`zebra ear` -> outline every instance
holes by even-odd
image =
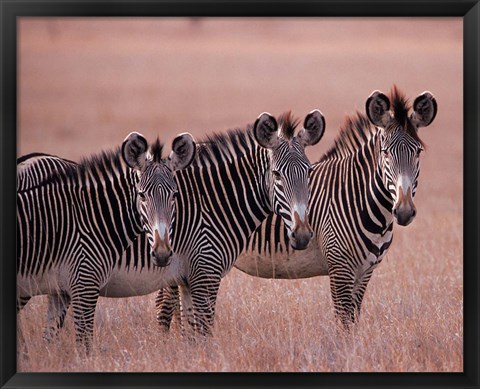
[[[169,157],[170,168],[174,171],[180,170],[185,168],[189,166],[192,162],[195,156],[196,152],[196,144],[193,137],[190,133],[182,133],[175,138],[172,142],[172,151]]]
[[[369,97],[366,102],[366,110],[369,120],[375,125],[381,127],[385,127],[391,118],[391,115],[389,111],[390,107],[390,100],[386,95],[379,91],[374,91]]]
[[[413,109],[414,111],[411,115],[411,119],[413,123],[417,128],[421,127],[425,127],[432,123],[436,115],[437,111],[437,103],[435,98],[429,91],[425,91],[416,98],[413,105]]]
[[[272,149],[277,145],[278,141],[278,124],[276,120],[273,116],[268,113],[264,112],[257,118],[254,124],[253,130],[253,134],[255,139],[259,145],[265,148]]]
[[[145,164],[146,160],[146,154],[148,147],[148,143],[144,136],[136,132],[131,132],[125,139],[122,145],[122,156],[127,165],[132,169],[141,170]]]
[[[301,143],[304,147],[314,145],[320,141],[323,136],[325,129],[325,120],[323,114],[318,110],[313,110],[305,117],[304,124],[304,128],[298,133],[298,137]]]

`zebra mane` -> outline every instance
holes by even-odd
[[[222,133],[215,133],[208,135],[203,139],[198,141],[197,146],[197,151],[195,159],[192,164],[193,166],[200,167],[218,163],[218,162],[231,161],[241,155],[245,154],[248,150],[252,150],[256,145],[253,135],[253,125],[248,125],[246,130],[244,129],[232,129]]]
[[[117,170],[122,169],[125,164],[121,153],[122,151],[120,146],[118,146],[109,150],[104,150],[89,156],[82,157],[79,163],[71,169],[69,169],[69,173],[73,175],[77,173],[76,171],[84,173],[101,167],[103,169],[108,166],[115,167]],[[149,150],[151,157],[154,162],[160,162],[163,157],[163,152],[164,144],[158,139],[150,145]],[[75,162],[66,160],[68,162]]]
[[[78,172],[78,174],[88,174],[88,172],[96,170],[99,168],[103,170],[108,166],[117,167],[115,168],[124,170],[123,166],[125,165],[121,153],[121,147],[116,147],[116,148],[109,150],[100,151],[99,153],[84,157],[82,157],[76,168],[71,169],[70,173],[74,175]]]
[[[46,178],[30,189],[54,183],[63,182],[69,179],[74,179],[80,176],[99,170],[109,172],[126,170],[125,163],[121,154],[121,147],[117,147],[110,150],[100,152],[90,156],[83,157],[79,163],[66,159],[62,158],[68,164],[62,167],[62,171],[55,170],[49,173]],[[158,138],[155,142],[151,144],[149,152],[154,162],[162,161],[163,145]],[[17,164],[24,162],[31,158],[46,156],[57,157],[52,155],[44,153],[30,153],[17,159]]]
[[[297,118],[293,117],[292,111],[288,111],[279,116],[278,121],[280,132],[280,136],[287,140],[291,140],[293,138],[296,128],[301,121]]]
[[[196,157],[192,165],[198,167],[227,161],[230,162],[239,156],[245,154],[249,151],[254,149],[257,145],[253,133],[253,125],[249,124],[245,129],[231,129],[221,133],[213,133],[198,141]],[[300,120],[294,118],[290,111],[279,116],[278,120],[280,135],[284,139],[289,140],[293,138],[294,132]]]
[[[151,144],[150,149],[150,153],[154,162],[159,162],[162,160],[163,156],[162,157],[164,144],[160,142],[159,138],[157,138],[155,142]]]
[[[408,101],[408,100],[403,92],[399,90],[397,86],[393,85],[392,89],[390,92],[390,99],[392,107],[393,116],[398,125],[409,135],[415,140],[419,142],[423,147],[425,146],[423,141],[419,138],[417,130],[413,124],[410,119],[409,113],[411,106]]]
[[[366,115],[357,111],[355,115],[351,116],[347,116],[342,126],[341,126],[339,134],[335,140],[333,146],[323,155],[319,161],[320,162],[334,158],[339,158],[354,154],[357,151],[370,140],[377,131],[376,127],[372,124]]]
[[[377,127],[371,123],[366,115],[358,111],[352,116],[347,116],[333,145],[321,158],[319,162],[333,158],[338,158],[353,154],[369,141],[377,131]],[[389,93],[389,97],[391,104],[391,111],[393,115],[393,120],[396,121],[397,126],[392,126],[392,128],[401,128],[406,132],[414,139],[424,145],[410,119],[409,114],[411,107],[403,92],[402,93],[395,84]]]
[[[394,85],[391,91],[389,96],[391,104],[391,109],[394,115],[395,120],[400,124],[404,126],[408,119],[408,113],[411,107],[410,106],[408,100],[403,92],[400,91],[396,85]]]
[[[102,151],[94,155],[82,158],[80,162],[76,163],[69,160],[65,160],[68,164],[62,167],[62,171],[55,170],[49,173],[44,180],[43,180],[36,185],[29,188],[29,190],[51,184],[60,183],[64,183],[72,179],[75,179],[91,172],[100,171],[120,171],[125,169],[125,164],[121,155],[121,147],[116,148],[108,151]],[[31,157],[37,155],[43,155],[40,153],[32,153]],[[29,159],[21,157],[19,160],[24,160]],[[49,154],[42,154],[47,156]]]

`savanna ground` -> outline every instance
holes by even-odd
[[[335,322],[327,277],[286,281],[253,278],[233,269],[223,280],[218,298],[214,337],[194,344],[183,339],[177,326],[168,334],[160,333],[154,318],[154,295],[127,299],[100,299],[96,314],[94,350],[88,359],[75,351],[72,316],[68,313],[65,331],[50,345],[41,339],[46,319],[46,297],[35,297],[18,316],[18,371],[273,371],[345,372],[350,371],[450,372],[463,370],[463,227],[462,178],[463,174],[462,25],[461,18],[404,18],[382,19],[319,18],[307,19],[22,19],[19,23],[19,103],[17,155],[42,151],[73,159],[119,145],[129,132],[136,129],[152,140],[158,135],[168,146],[177,132],[189,131],[198,138],[211,130],[220,131],[252,122],[263,110],[276,114],[291,109],[299,118],[318,107],[326,117],[327,129],[323,140],[307,152],[313,162],[332,144],[345,115],[364,108],[365,100],[375,88],[387,92],[394,82],[412,99],[426,89],[436,96],[440,111],[431,126],[420,130],[428,149],[422,154],[420,182],[415,199],[418,215],[409,227],[394,226],[395,237],[388,254],[371,279],[364,301],[361,320],[350,334],[343,333]]]

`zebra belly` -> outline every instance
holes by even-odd
[[[153,265],[148,268],[145,267],[140,269],[132,268],[116,267],[112,272],[107,282],[100,290],[100,296],[116,298],[125,297],[130,297],[146,295],[154,292],[161,288],[182,284],[186,273],[184,265],[185,261],[174,257],[170,265],[164,268],[160,268]]]
[[[33,296],[58,293],[60,291],[70,291],[70,286],[68,273],[67,269],[58,268],[52,269],[40,275],[34,276],[17,276],[17,293],[19,297]]]
[[[250,275],[264,278],[287,279],[307,278],[317,276],[328,275],[328,268],[327,261],[323,254],[318,243],[317,239],[313,239],[307,249],[303,250],[296,250],[290,249],[290,253],[282,252],[272,254],[259,255],[258,253],[249,251],[241,253],[235,263],[235,267],[244,272]]]
[[[100,291],[100,295],[104,297],[127,297],[140,296],[152,293],[160,288],[161,283],[158,281],[162,278],[160,272],[153,270],[147,270],[145,269],[142,271],[131,270],[127,272],[119,270],[114,271],[105,286]]]

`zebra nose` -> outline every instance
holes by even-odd
[[[292,239],[296,239],[296,235],[294,231],[292,231],[291,236]],[[310,231],[309,236],[310,234],[310,239],[312,239],[314,235],[314,232],[312,231]]]
[[[409,186],[405,192],[400,186],[398,193],[398,198],[395,204],[392,211],[397,223],[402,226],[406,226],[411,223],[416,215],[416,209],[415,205],[413,201],[412,191]]]
[[[160,254],[160,255],[153,250],[152,249],[150,253],[154,264],[159,267],[164,267],[170,264],[171,258],[173,254],[173,251],[171,250],[166,254]]]
[[[153,257],[158,257],[157,253],[153,250],[151,250],[150,255]],[[168,254],[165,256],[163,257],[169,258],[173,255],[173,251],[171,249]]]
[[[394,208],[393,210],[393,214],[396,220],[397,224],[401,225],[402,226],[406,226],[412,222],[416,215],[416,209],[414,208],[400,207],[398,208]]]
[[[313,231],[307,223],[296,227],[295,229],[291,231],[290,238],[290,244],[293,249],[298,250],[302,250],[306,249],[310,241],[313,236]]]

